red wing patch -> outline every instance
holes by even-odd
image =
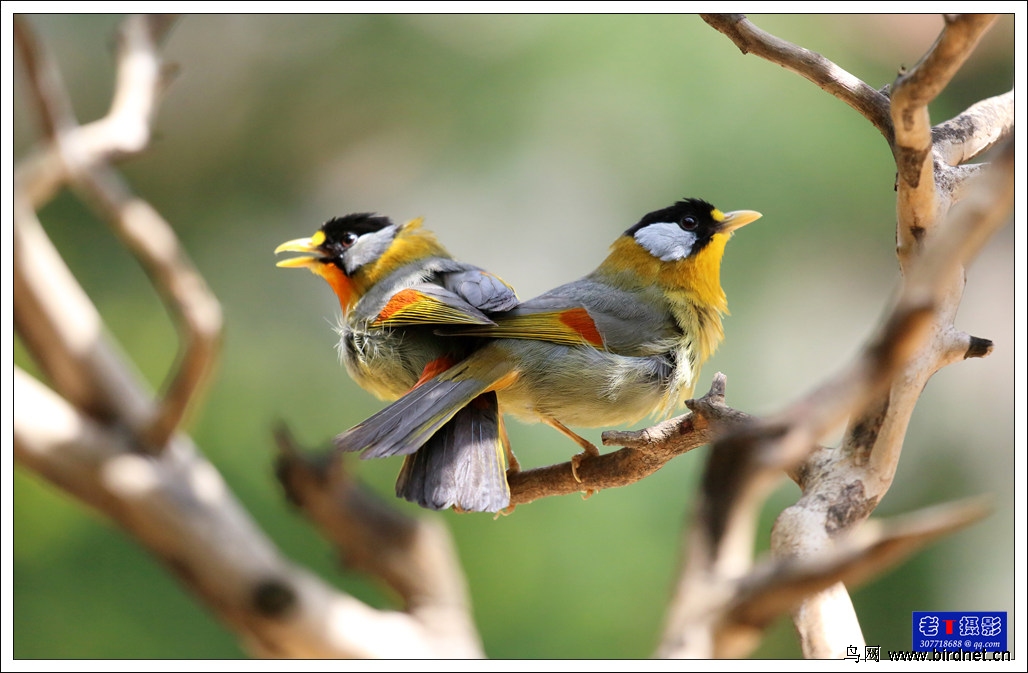
[[[459,335],[486,336],[494,338],[507,338],[541,340],[570,346],[587,345],[601,350],[605,349],[604,340],[593,319],[585,308],[579,307],[560,311],[533,313],[499,317],[496,326],[477,326],[471,328],[438,332],[445,335]]]
[[[429,362],[424,368],[419,380],[415,383],[412,389],[419,387],[430,379],[452,367],[457,361],[448,356],[442,356]]]
[[[389,301],[379,314],[377,318],[376,322],[387,322],[398,314],[402,313],[418,303],[427,299],[425,295],[415,290],[409,288],[400,291],[391,297]]]
[[[560,321],[569,328],[576,332],[589,343],[598,348],[603,348],[603,340],[593,320],[585,308],[575,308],[564,311],[559,314]]]
[[[490,320],[459,298],[453,296],[451,304],[445,295],[437,296],[412,288],[406,288],[393,295],[380,312],[373,324],[377,326],[461,324],[491,324]]]

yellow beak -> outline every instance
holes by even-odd
[[[724,218],[721,223],[720,233],[730,233],[762,217],[760,212],[748,210],[738,210],[729,212],[724,214]]]
[[[305,268],[310,266],[318,260],[318,256],[320,252],[313,238],[302,238],[284,242],[275,249],[274,253],[277,254],[281,252],[294,252],[305,253],[306,256],[297,257],[281,260],[276,263],[276,266],[286,268]]]

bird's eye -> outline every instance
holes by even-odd
[[[341,238],[341,243],[344,248],[347,248],[353,245],[358,239],[358,235],[352,232],[345,232]]]
[[[693,231],[697,228],[698,224],[697,219],[691,216],[686,216],[681,220],[680,225],[681,228],[686,231]]]

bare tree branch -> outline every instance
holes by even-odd
[[[897,127],[897,144],[903,145],[902,135],[913,131],[917,123],[913,113],[916,109],[924,108],[943,91],[971,54],[984,34],[996,20],[997,15],[979,14],[944,15],[945,27],[936,42],[915,66],[900,74],[892,88],[892,118]]]
[[[995,146],[1000,142],[1010,138],[1014,130],[1014,91],[979,101],[954,118],[932,128],[932,141],[934,150],[938,158],[950,166],[958,166],[974,159]]]
[[[171,22],[163,17],[134,18],[125,22],[119,43],[116,91],[108,115],[89,125],[79,126],[55,65],[21,17],[16,17],[15,35],[47,141],[16,166],[14,210],[15,328],[54,390],[18,370],[15,377],[15,459],[118,523],[154,554],[259,656],[346,657],[482,657],[482,646],[472,621],[467,590],[451,540],[437,518],[408,519],[372,498],[349,477],[301,456],[287,436],[280,433],[279,476],[289,496],[333,542],[345,564],[379,578],[402,597],[404,612],[375,611],[286,561],[237,502],[214,468],[177,429],[207,380],[217,357],[221,309],[168,225],[109,165],[146,147],[167,73],[156,47]],[[898,244],[904,283],[899,298],[868,345],[847,367],[773,417],[758,420],[724,405],[725,378],[719,373],[706,396],[688,403],[691,413],[638,432],[604,432],[604,442],[626,448],[580,461],[575,479],[570,462],[509,474],[512,507],[543,497],[626,485],[650,475],[676,456],[714,440],[694,524],[658,654],[662,656],[746,656],[772,618],[792,610],[807,656],[839,656],[839,647],[863,642],[845,586],[880,572],[935,538],[983,516],[981,504],[960,504],[912,515],[887,524],[866,521],[891,485],[910,414],[928,377],[948,363],[989,353],[992,343],[957,330],[952,323],[962,294],[964,265],[1008,218],[1013,201],[1013,142],[1004,142],[990,167],[960,165],[1013,136],[1013,91],[979,103],[933,130],[925,107],[944,88],[991,23],[992,17],[948,17],[946,29],[924,59],[895,83],[891,100],[820,55],[764,33],[740,15],[704,15],[704,19],[740,47],[808,78],[867,118],[891,144],[899,167]],[[37,209],[66,184],[85,197],[139,260],[173,316],[182,344],[178,361],[157,403],[106,331],[101,317],[52,246],[37,218]],[[773,558],[753,564],[754,532],[759,505],[785,472],[798,482],[804,495],[779,517],[772,535]],[[843,446],[832,450],[816,443],[854,411]]]
[[[163,300],[177,327],[182,345],[176,364],[143,434],[146,446],[158,451],[184,419],[188,407],[199,403],[200,394],[209,382],[217,356],[221,337],[222,317],[220,305],[186,254],[170,226],[149,203],[134,196],[119,175],[111,169],[97,167],[79,176],[77,183],[108,222],[112,223],[121,239],[140,261]]]
[[[980,355],[992,348],[990,343],[958,332],[951,326],[963,287],[962,267],[977,251],[985,239],[1005,223],[1013,200],[1012,145],[1004,157],[952,211],[949,223],[933,239],[932,252],[908,274],[908,295],[915,296],[938,292],[930,339],[888,391],[851,419],[842,448],[834,452],[820,451],[812,455],[801,470],[803,478],[799,483],[805,495],[782,514],[772,537],[773,548],[782,552],[812,554],[831,547],[834,536],[866,519],[889,489],[897,467],[908,420],[929,377],[942,367],[972,354]],[[844,631],[825,617],[812,624],[797,619],[802,641],[813,646],[825,642],[827,632]],[[810,601],[803,608],[806,614],[841,614],[838,608],[827,608]],[[805,650],[810,657],[839,656],[839,651]],[[836,605],[842,600],[838,591],[824,599]],[[849,636],[849,644],[859,644],[854,636]],[[848,624],[850,617],[841,617]]]
[[[952,209],[946,223],[932,240],[932,254],[925,254],[908,273],[909,294],[925,296],[939,290],[939,279],[944,279],[941,294],[936,300],[941,309],[935,319],[932,347],[920,353],[918,359],[912,361],[897,385],[903,385],[903,393],[894,388],[889,398],[885,419],[881,421],[872,436],[851,430],[846,436],[853,438],[842,449],[847,452],[861,455],[856,464],[867,463],[881,481],[890,482],[895,470],[906,426],[905,420],[888,427],[894,413],[908,419],[915,402],[929,377],[944,366],[991,348],[991,342],[983,346],[982,340],[956,331],[953,322],[963,289],[963,268],[978,252],[991,235],[1009,222],[1014,196],[1014,146],[1008,142],[987,172],[978,177],[975,186],[965,199]]]
[[[421,552],[422,568],[412,568],[412,575],[430,569],[420,587],[449,576],[449,588],[433,585],[427,595],[445,595],[454,605],[412,596],[408,614],[374,610],[285,561],[236,501],[216,471],[176,429],[186,409],[208,377],[216,356],[221,324],[220,306],[187,258],[172,229],[149,204],[135,196],[109,163],[146,147],[164,72],[154,41],[169,25],[160,17],[132,17],[123,24],[118,55],[118,81],[110,115],[85,127],[77,127],[55,66],[22,21],[19,25],[20,40],[51,139],[17,170],[15,197],[15,319],[17,331],[59,395],[20,371],[16,378],[15,459],[116,521],[158,557],[242,639],[244,648],[256,656],[325,657],[481,657],[481,647],[469,617],[457,562],[442,533],[420,534],[417,549],[393,549],[394,554]],[[136,255],[178,324],[183,347],[178,367],[162,400],[155,406],[145,385],[104,329],[103,321],[46,236],[33,209],[67,182],[84,194]]]
[[[102,319],[53,246],[16,185],[14,196],[14,249],[13,260],[15,329],[47,378],[61,395],[77,408],[105,423],[117,419],[131,428],[143,428],[153,413],[152,403],[141,391],[140,379],[105,330]]]
[[[952,320],[962,288],[962,265],[1004,221],[1013,202],[1013,147],[1009,146],[986,183],[980,180],[974,206],[962,208],[964,219],[955,218],[941,235],[918,241],[917,256],[902,258],[908,281],[881,333],[853,365],[775,418],[751,423],[730,433],[714,444],[703,483],[704,492],[680,585],[671,606],[667,629],[659,652],[661,656],[737,656],[744,640],[724,611],[735,595],[734,583],[748,573],[757,508],[779,471],[796,474],[804,490],[803,499],[780,516],[771,539],[776,557],[818,559],[830,548],[833,531],[848,530],[871,514],[892,476],[898,454],[879,450],[871,460],[851,444],[836,452],[819,447],[807,458],[817,439],[855,409],[866,407],[870,410],[850,427],[849,440],[865,441],[894,410],[893,403],[871,402],[902,368],[908,372],[894,384],[912,392],[895,416],[906,421],[927,375],[955,359],[954,354],[985,350],[970,337],[953,335]],[[844,591],[824,594],[834,605],[811,618],[824,604],[808,600],[798,625],[807,656],[839,656],[839,652],[818,645],[832,630],[820,617],[831,611],[848,623],[843,632],[849,643],[863,642]],[[948,79],[953,73],[946,67],[964,58],[977,39],[948,40],[945,34],[940,42],[950,47],[962,43],[962,49],[938,49],[950,55],[946,60],[929,57],[924,61]],[[858,465],[874,462],[879,483],[869,494],[862,482],[847,478],[847,459]],[[909,215],[918,207],[913,198],[899,199],[898,212]],[[917,75],[908,82],[913,91],[936,90]],[[929,173],[932,169],[928,125],[923,128],[929,151],[921,155]],[[958,35],[966,36],[981,21],[951,21],[950,26],[970,27]],[[811,487],[823,475],[831,476],[831,489]],[[728,25],[739,26],[745,21],[735,17]],[[782,51],[770,49],[779,63]],[[817,506],[818,517],[805,510]],[[926,182],[934,197],[934,181]],[[772,41],[760,35],[759,45]],[[723,22],[713,24],[725,33]],[[839,598],[848,604],[840,611]],[[909,195],[917,185],[907,185]],[[928,359],[930,367],[917,365]]]
[[[756,422],[730,433],[715,444],[704,481],[704,498],[699,522],[706,534],[695,530],[660,653],[705,656],[746,652],[747,624],[733,624],[721,609],[732,601],[734,579],[748,577],[756,509],[779,467],[796,478],[804,493],[799,502],[781,514],[772,535],[772,550],[778,559],[816,561],[832,551],[837,538],[868,518],[892,481],[907,420],[928,377],[939,368],[961,358],[988,354],[992,343],[957,331],[952,323],[963,290],[963,265],[1005,220],[1013,203],[1013,152],[1009,144],[993,170],[945,166],[945,160],[956,163],[1012,133],[1012,95],[984,101],[934,133],[948,144],[934,149],[926,106],[953,77],[993,19],[989,17],[947,17],[946,29],[923,60],[895,83],[887,110],[896,128],[895,137],[885,131],[898,165],[898,253],[906,281],[899,301],[881,336],[849,370],[776,418]],[[852,645],[864,642],[845,588],[839,583],[803,602],[795,617],[807,657],[842,657],[841,643]],[[818,80],[835,66],[753,28],[742,16],[705,19],[739,45],[796,71],[845,100]],[[851,422],[843,449],[831,450],[813,444],[827,426],[857,409],[863,409]],[[955,200],[967,196],[972,205],[963,204],[941,234],[933,230]],[[861,111],[880,131],[892,125]],[[906,344],[889,355],[898,338]],[[904,373],[891,383],[899,367]]]
[[[885,521],[870,522],[838,541],[828,553],[811,557],[792,555],[761,562],[742,580],[736,596],[726,615],[724,626],[718,630],[719,653],[726,658],[745,656],[751,649],[755,638],[776,619],[794,610],[810,595],[843,583],[852,588],[884,572],[937,539],[980,520],[990,511],[983,501],[975,499],[931,508]],[[832,653],[855,643],[850,642],[822,644],[807,643],[803,648]],[[833,627],[814,631],[817,636],[827,636],[836,640],[847,637],[853,632]]]
[[[842,473],[839,461],[848,451],[823,449],[806,459],[816,441],[846,416],[891,383],[896,373],[907,365],[930,336],[937,312],[947,303],[948,278],[980,248],[981,242],[1006,222],[1003,212],[1013,201],[1012,151],[990,174],[997,182],[981,186],[983,190],[995,186],[1000,192],[988,191],[977,202],[992,204],[993,209],[959,208],[953,212],[961,216],[946,227],[916,262],[895,306],[879,333],[854,363],[775,417],[757,421],[729,431],[714,444],[703,480],[703,497],[688,544],[689,550],[658,655],[673,657],[742,656],[737,639],[729,637],[737,626],[725,612],[738,598],[739,581],[750,573],[757,506],[783,471],[793,471],[806,458],[805,468],[801,469],[804,497],[781,515],[771,538],[777,557],[819,559],[829,545],[833,531],[847,529],[870,514],[878,500],[851,493],[854,481]],[[811,485],[825,474],[833,480],[831,489],[816,488]],[[843,501],[856,495],[862,496],[845,510],[834,509]],[[818,636],[801,632],[806,642],[816,642]],[[823,522],[835,516],[835,528]],[[849,645],[858,642],[849,634]]]
[[[742,14],[701,14],[703,20],[730,39],[745,54],[751,53],[783,67],[802,76],[851,107],[873,124],[891,144],[893,131],[889,111],[889,102],[887,97],[820,54],[783,40],[758,28]]]
[[[746,415],[724,405],[725,377],[719,373],[714,379],[710,390],[704,397],[688,402],[693,413],[668,420],[659,425],[640,432],[604,432],[603,444],[626,444],[625,448],[601,455],[584,457],[577,467],[577,479],[572,471],[571,462],[567,462],[508,474],[512,506],[528,503],[544,497],[566,495],[578,492],[591,493],[605,489],[627,486],[654,473],[675,457],[709,443],[718,427],[737,422]]]
[[[927,106],[942,91],[972,52],[980,38],[995,20],[995,15],[963,15],[948,18],[941,36],[918,64],[898,77],[890,92],[891,110],[895,136],[892,148],[897,168],[897,245],[901,266],[906,266],[908,259],[922,242],[928,231],[945,212],[941,202],[949,196],[937,193],[930,118]]]
[[[117,84],[111,108],[106,117],[80,127],[75,117],[56,63],[34,36],[27,22],[21,18],[16,25],[19,50],[23,57],[48,142],[19,161],[15,171],[16,182],[33,209],[48,201],[61,186],[92,167],[138,152],[149,143],[149,127],[157,96],[165,82],[165,71],[154,51],[157,41],[165,35],[172,23],[168,17],[161,15],[128,17],[118,38],[120,43]]]
[[[408,616],[374,610],[335,589],[283,558],[227,488],[215,467],[205,460],[185,437],[177,434],[158,458],[137,453],[134,441],[116,426],[103,425],[76,410],[51,391],[20,370],[15,375],[14,447],[16,460],[115,521],[152,552],[219,617],[242,638],[243,647],[257,657],[353,658],[360,657],[410,658],[473,656],[477,653],[453,648]]]
[[[47,127],[53,131],[48,148],[36,153],[32,170],[19,172],[18,191],[25,194],[50,194],[55,186],[49,180],[68,180],[87,195],[104,220],[113,223],[115,231],[143,265],[167,305],[184,345],[174,372],[170,373],[163,397],[151,412],[141,436],[148,450],[159,451],[181,422],[189,405],[194,404],[211,373],[221,332],[221,307],[182,250],[170,226],[146,202],[135,197],[118,174],[106,166],[106,162],[137,153],[148,144],[158,96],[163,85],[163,67],[157,51],[157,40],[164,36],[173,21],[167,16],[128,17],[119,32],[117,81],[112,104],[107,117],[84,127],[77,127],[55,65],[33,37],[26,23],[18,22],[19,45],[30,66],[30,78]],[[39,162],[52,162],[51,168],[43,168]]]
[[[23,15],[15,14],[13,18],[15,43],[20,58],[27,76],[28,88],[36,107],[44,137],[52,138],[64,130],[77,125],[73,109],[67,97],[60,72],[40,43]]]
[[[876,336],[853,363],[773,418],[751,422],[726,432],[713,446],[702,484],[702,497],[689,538],[689,551],[670,611],[658,656],[707,658],[724,654],[718,648],[718,628],[728,628],[719,616],[733,600],[736,582],[751,570],[757,507],[783,473],[793,471],[822,437],[877,390],[886,385],[925,335],[931,311],[919,301],[901,301]]]
[[[286,430],[280,429],[275,433],[280,452],[276,470],[289,498],[325,535],[335,546],[344,565],[381,580],[401,597],[407,611],[432,637],[458,656],[483,657],[480,641],[472,620],[466,585],[452,540],[441,520],[431,517],[410,518],[380,501],[334,462],[304,458]]]

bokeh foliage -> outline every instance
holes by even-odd
[[[226,319],[224,354],[215,384],[191,424],[192,436],[285,554],[376,606],[391,600],[364,579],[336,569],[331,550],[285,502],[272,474],[271,424],[284,419],[302,442],[316,446],[381,407],[347,378],[334,353],[336,302],[324,284],[305,273],[276,269],[271,252],[279,242],[309,233],[331,215],[370,209],[401,220],[422,215],[454,254],[499,273],[527,297],[591,270],[617,235],[645,213],[685,196],[703,196],[723,209],[756,208],[766,216],[732,240],[722,277],[734,315],[726,320],[727,341],[703,373],[726,372],[729,404],[756,414],[772,412],[846,360],[870,331],[895,285],[893,172],[888,146],[869,123],[809,82],[738,50],[694,15],[333,15],[183,16],[165,49],[181,71],[162,104],[151,149],[123,167],[130,181],[170,221],[222,303]],[[656,642],[705,448],[626,489],[532,503],[503,518],[445,513],[457,539],[487,653],[494,657],[649,657]],[[991,358],[954,365],[933,378],[913,419],[896,484],[878,511],[884,515],[977,493],[993,493],[996,511],[989,520],[924,552],[896,571],[853,593],[868,644],[909,648],[911,610],[1013,610],[1013,234],[1008,227],[971,269],[959,327],[997,342]],[[17,658],[214,658],[242,656],[236,641],[151,558],[116,529],[28,474],[15,473],[14,652]],[[138,266],[81,204],[64,195],[41,212],[46,229],[145,377],[158,388],[175,354],[175,333]],[[942,27],[940,16],[793,16],[752,16],[758,26],[823,54],[877,88],[920,57]],[[119,16],[54,15],[30,18],[62,65],[81,120],[103,115],[112,89],[111,37]],[[978,99],[1010,90],[1013,77],[1013,20],[1004,16],[932,111],[937,124]],[[565,460],[578,449],[550,429],[511,424],[512,440],[523,466]],[[23,88],[15,88],[15,156],[34,141],[36,131]],[[355,462],[363,477],[390,499],[398,461]],[[796,640],[783,621],[756,656],[798,656]],[[763,551],[773,518],[798,492],[785,482],[766,507],[759,545]],[[20,348],[15,363],[31,367]]]

